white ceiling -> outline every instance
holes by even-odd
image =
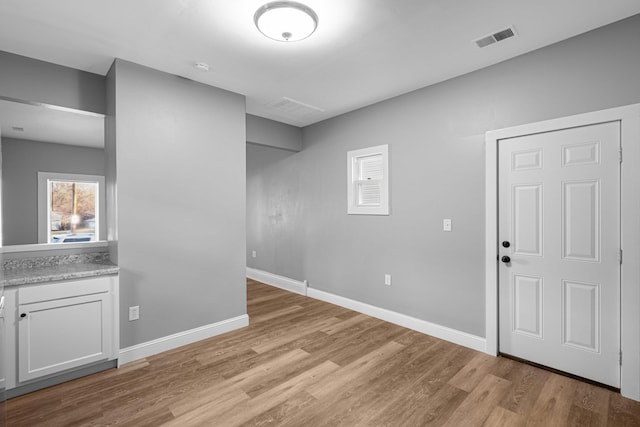
[[[0,49],[27,56],[104,75],[116,57],[246,95],[248,113],[299,126],[306,125],[484,67],[627,17],[640,12],[640,0],[544,0],[526,1],[504,0],[299,0],[316,10],[320,22],[317,30],[308,40],[292,43],[275,42],[262,36],[253,25],[253,13],[265,0],[3,0],[0,4]],[[303,117],[271,108],[267,105],[284,97],[324,110]],[[515,25],[518,36],[481,49],[471,41],[509,26]],[[196,70],[192,65],[203,61],[212,67],[208,73]]]

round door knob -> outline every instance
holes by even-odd
[[[19,316],[22,318],[26,317],[26,313],[23,313]]]
[[[504,263],[509,263],[511,261],[510,257],[505,255],[505,257],[504,255],[501,259],[501,261]]]
[[[509,248],[510,246],[510,242],[508,241],[504,241],[503,240],[502,245],[505,248]]]

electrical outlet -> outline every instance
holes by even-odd
[[[385,274],[384,279],[384,281],[385,285],[390,286],[391,286],[391,275],[389,274]]]
[[[252,252],[252,258],[256,258],[257,254],[257,253],[254,249]]]
[[[139,318],[139,306],[133,306],[129,307],[129,321],[138,320]]]

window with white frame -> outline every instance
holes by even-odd
[[[389,191],[388,145],[382,145],[347,152],[348,172],[348,214],[381,215],[389,215]]]
[[[69,243],[88,242],[102,240],[104,235],[105,201],[105,180],[103,176],[60,173],[38,172],[38,239],[40,243]]]

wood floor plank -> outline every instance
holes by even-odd
[[[404,346],[392,341],[368,353],[319,381],[315,384],[307,389],[308,393],[318,399],[323,399],[342,390],[359,377],[364,375],[368,375],[370,371],[377,368],[379,364],[383,363],[398,353]]]
[[[488,417],[482,425],[488,427],[521,427],[526,425],[526,419],[521,415],[503,408],[499,406],[495,406],[491,412]]]
[[[499,358],[494,357],[488,354],[478,353],[475,357],[460,370],[449,382],[449,384],[468,392],[472,391],[479,384],[498,362]]]
[[[230,378],[240,374],[245,371],[252,369],[264,363],[268,363],[275,358],[279,357],[294,350],[300,350],[300,348],[294,346],[295,342],[290,345],[286,344],[264,353],[256,353],[251,350],[251,354],[247,353],[244,357],[235,357],[231,356],[219,361],[209,363],[205,365],[216,370],[218,374],[226,378]],[[302,342],[308,342],[307,338],[311,339],[315,337],[303,337]]]
[[[361,427],[372,425],[375,426],[394,425],[410,427],[417,426],[429,426],[433,425],[440,426],[444,424],[450,418],[452,414],[468,396],[468,393],[460,389],[451,386],[445,382],[434,394],[429,396],[426,404],[414,407],[412,411],[406,416],[402,415],[402,409],[400,408],[393,412],[386,412],[378,414],[369,421],[364,418],[354,425]]]
[[[396,422],[398,414],[402,413],[404,420],[415,408],[424,409],[420,405],[419,398],[429,396],[446,384],[447,380],[465,364],[460,358],[470,354],[468,350],[441,341],[425,348],[418,346],[410,346],[398,353],[396,357],[371,376],[366,377],[368,381],[361,381],[357,388],[352,384],[342,393],[329,400],[334,425],[383,425]],[[317,415],[309,420],[312,425],[321,421],[321,416]],[[326,413],[328,410],[319,410],[318,414]]]
[[[570,408],[569,413],[567,419],[567,426],[582,427],[597,427],[606,426],[606,420],[601,414],[588,410],[581,406],[573,404]]]
[[[537,401],[528,417],[527,425],[537,426],[558,425],[567,425],[569,422],[569,415],[573,402],[577,381],[560,375],[551,375],[545,383]]]
[[[435,342],[439,341],[438,339],[413,330],[406,330],[403,334],[394,339],[394,341],[400,344],[407,346],[418,343],[421,345],[427,346]]]
[[[404,366],[421,357],[431,349],[416,345],[403,348],[384,363],[377,365],[375,370],[369,371],[369,375],[363,375],[356,377],[339,389],[335,389],[336,393],[323,393],[322,398],[315,403],[307,412],[293,414],[281,425],[286,426],[316,425],[338,421],[331,417],[344,412],[373,413],[370,409],[378,407],[380,403],[376,398],[384,398],[385,392],[380,390],[396,377],[396,366]],[[316,385],[320,387],[327,380],[325,379]],[[347,368],[343,367],[341,371],[345,372]]]
[[[294,413],[306,411],[316,402],[315,398],[304,391],[295,395],[291,398],[282,403],[277,405],[270,409],[263,412],[246,422],[241,424],[242,427],[252,427],[267,426],[282,425]]]
[[[508,374],[504,378],[512,382],[513,386],[500,404],[501,407],[516,413],[523,415],[529,414],[536,403],[541,392],[547,380],[552,375],[550,372],[530,365],[514,362],[517,366]]]
[[[268,351],[287,344],[295,342],[299,342],[299,344],[293,344],[302,347],[316,341],[326,335],[323,329],[324,326],[331,326],[341,322],[341,320],[335,317],[331,317],[324,320],[319,325],[317,322],[298,326],[293,333],[283,334],[265,341],[256,343],[251,346],[251,349],[258,353],[264,353]],[[316,337],[307,343],[300,342],[300,340],[310,335]]]
[[[7,404],[8,426],[165,426],[317,426],[428,426],[432,425],[489,426],[539,425],[544,426],[640,426],[640,403],[624,398],[618,393],[505,358],[496,358],[343,308],[248,280],[247,304],[250,323],[248,327],[165,352],[113,369],[9,400]]]
[[[263,377],[283,369],[289,365],[295,364],[310,356],[310,354],[301,349],[296,349],[267,362],[260,364],[250,369],[244,371],[230,378],[228,381],[244,389],[249,387],[256,382],[262,381]]]
[[[175,417],[173,420],[167,422],[163,425],[168,427],[173,426],[180,427],[184,426],[205,425],[209,421],[216,418],[220,414],[225,413],[236,408],[240,405],[244,404],[250,400],[249,396],[240,391],[236,390],[229,393],[218,394],[213,400],[209,395],[205,400],[198,401],[196,405],[190,410],[182,412],[186,406],[181,406],[171,410]]]
[[[262,322],[268,321],[278,317],[282,317],[287,315],[298,311],[303,310],[303,307],[299,305],[293,305],[288,307],[287,307],[255,316],[252,316],[252,320],[257,323]]]
[[[340,367],[331,361],[326,361],[319,365],[308,370],[296,377],[248,401],[243,402],[235,407],[218,416],[211,417],[209,420],[223,426],[233,426],[240,425],[277,406],[304,391],[306,387],[318,381],[325,376],[338,369]]]
[[[356,336],[357,336],[362,332],[366,330],[380,325],[385,322],[378,319],[367,317],[363,321],[344,329],[336,333],[328,335],[324,338],[302,348],[309,353],[313,353],[319,351],[326,351],[327,347],[338,348],[345,348],[350,341]]]
[[[372,317],[362,314],[358,314],[345,320],[338,318],[341,321],[332,325],[328,325],[320,329],[320,330],[328,335],[332,335],[359,323],[371,318]]]
[[[175,417],[181,416],[190,412],[197,411],[193,415],[202,413],[206,415],[208,411],[207,407],[215,407],[219,410],[224,405],[229,405],[229,409],[241,401],[246,400],[250,398],[243,390],[231,382],[224,380],[214,386],[207,387],[197,390],[196,392],[183,395],[169,402],[168,408]]]
[[[640,403],[632,401],[623,397],[617,393],[609,393],[609,405],[608,420],[607,422],[609,426],[623,426],[625,427],[640,426]]]
[[[481,382],[474,388],[446,422],[445,426],[457,427],[464,424],[473,425],[483,425],[497,404],[501,401],[508,391],[512,384],[508,381],[490,374],[483,378]]]
[[[597,414],[605,421],[609,410],[609,394],[608,390],[598,386],[582,382],[576,382],[576,389],[574,397],[574,404],[579,407]]]

